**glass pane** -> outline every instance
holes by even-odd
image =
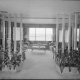
[[[36,28],[36,40],[39,41],[45,41],[45,28]]]
[[[53,33],[52,28],[46,28],[46,41],[52,41],[52,37]]]
[[[35,28],[29,28],[29,40],[34,41],[35,39]]]

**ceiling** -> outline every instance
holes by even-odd
[[[0,0],[0,11],[5,11],[12,14],[17,13],[19,16],[21,12],[23,14],[30,18],[32,18],[32,20],[28,20],[27,22],[33,21],[31,22],[36,23],[36,21],[39,23],[41,21],[43,21],[40,23],[45,23],[43,22],[47,23],[48,22],[40,20],[40,17],[41,19],[48,18],[53,18],[54,15],[60,13],[58,14],[63,13],[69,13],[80,12],[80,1],[78,0]],[[39,20],[38,22],[38,20],[33,20],[33,18],[38,18]],[[49,23],[52,23],[54,22],[52,21],[47,20]],[[26,22],[25,20],[24,22]]]
[[[80,1],[78,0],[0,0],[0,11],[7,11],[9,13],[13,13],[11,14],[15,13],[20,14],[21,13],[25,14],[30,17],[49,17],[50,18],[51,16],[51,19],[53,15],[57,13],[67,13],[80,12]]]

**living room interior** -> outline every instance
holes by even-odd
[[[78,0],[0,0],[0,62],[0,79],[80,79],[80,64],[79,66],[80,60],[80,15],[80,1]]]

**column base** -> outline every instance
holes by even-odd
[[[23,66],[23,60],[20,64],[20,66],[16,66],[15,70],[12,65],[11,70],[6,66],[2,69],[2,72],[14,72],[12,73],[16,72],[14,73],[19,72],[22,70]]]
[[[64,67],[62,74],[60,68],[56,63],[56,68],[57,72],[61,73],[59,74],[68,75],[79,75],[79,70],[78,72],[77,67],[71,67],[71,71],[69,73],[69,67]]]

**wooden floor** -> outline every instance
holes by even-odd
[[[34,51],[29,50],[27,51],[26,52],[26,59],[24,63],[22,71],[17,73],[5,72],[7,73],[1,72],[0,73],[0,78],[3,79],[80,79],[80,75],[75,75],[77,76],[65,74],[62,73],[62,74],[57,71],[56,68],[55,61],[54,63],[53,57],[53,53],[50,51],[46,51],[46,52],[43,50],[32,50]]]

